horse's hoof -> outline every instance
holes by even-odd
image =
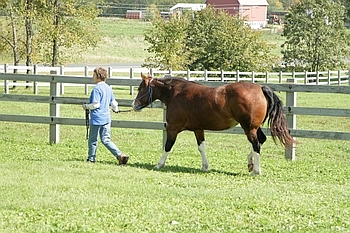
[[[209,172],[210,171],[209,167],[202,167],[202,171],[205,172]]]
[[[248,164],[248,171],[251,172],[253,171],[253,164]]]
[[[254,171],[249,175],[251,176],[255,176],[263,174],[261,172],[261,171]]]
[[[158,164],[154,167],[154,169],[158,170],[165,167],[163,166],[165,165],[160,165]]]

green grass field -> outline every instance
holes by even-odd
[[[250,146],[244,135],[206,134],[207,151],[211,172],[207,173],[201,172],[201,161],[193,133],[181,132],[164,169],[158,171],[153,169],[162,154],[162,131],[112,128],[112,138],[122,151],[130,155],[129,164],[124,167],[117,166],[117,161],[102,145],[98,148],[97,163],[93,164],[86,163],[87,146],[85,127],[61,125],[61,143],[52,146],[48,144],[49,125],[4,122],[0,122],[0,169],[1,173],[0,232],[171,232],[350,232],[350,189],[349,185],[350,163],[350,142],[300,138],[297,150],[297,160],[293,162],[284,159],[284,149],[274,144],[270,137],[261,149],[262,176],[250,177],[247,170],[246,157],[250,150]],[[335,131],[350,131],[350,118],[339,118],[298,116],[298,129],[321,129]],[[298,93],[298,106],[348,108],[348,104],[343,95],[314,94]],[[2,114],[49,115],[48,104],[0,102]],[[113,114],[113,120],[162,121],[162,109],[145,109],[141,112]],[[84,118],[84,111],[78,105],[61,105],[61,116],[68,117]],[[114,87],[117,99],[132,99],[127,88]],[[65,87],[65,96],[83,96],[83,88]],[[33,91],[20,87],[10,93],[17,94],[29,94]],[[40,95],[48,95],[48,89],[40,87]],[[278,93],[283,100],[284,94]]]
[[[94,49],[90,48],[80,56],[74,56],[66,63],[103,64],[128,63],[142,63],[149,54],[146,50],[150,45],[144,40],[144,35],[146,30],[152,25],[148,22],[133,20],[129,20],[118,18],[99,18],[100,26],[100,32],[102,35],[102,40],[98,43],[98,47]],[[281,56],[280,51],[280,46],[283,42],[283,39],[280,33],[270,33],[270,30],[264,30],[262,34],[262,38],[275,46],[273,53],[277,56]],[[0,53],[0,61],[3,63],[13,63],[12,57],[10,52],[6,53]],[[0,17],[0,23],[3,18]]]
[[[1,176],[0,195],[0,232],[8,233],[17,232],[134,232],[179,232],[209,232],[350,232],[350,179],[350,142],[298,138],[297,159],[292,162],[284,159],[284,149],[268,138],[261,151],[262,177],[249,177],[246,158],[251,148],[244,135],[206,134],[207,151],[211,172],[207,173],[201,172],[201,161],[193,133],[184,131],[179,135],[164,169],[158,171],[153,169],[162,154],[162,131],[112,128],[112,138],[122,151],[130,155],[129,164],[124,167],[117,166],[117,161],[101,144],[98,149],[97,164],[86,164],[87,146],[85,127],[61,125],[60,144],[49,145],[49,125],[6,122],[0,121],[0,172]],[[143,40],[144,29],[151,25],[144,22],[110,19],[105,19],[100,28],[106,36],[98,49],[86,51],[79,63],[102,64],[134,62],[142,62],[147,55],[147,45]],[[298,129],[340,131],[350,132],[350,118],[333,117],[297,116]],[[298,106],[348,108],[347,95],[336,95],[298,93]],[[0,102],[1,113],[46,116],[50,113],[48,104]],[[145,109],[141,112],[113,114],[113,120],[163,121],[162,109]],[[84,111],[78,105],[61,105],[61,117],[84,118]],[[83,88],[66,87],[64,96],[85,97]],[[116,99],[132,99],[127,88],[114,87]],[[263,33],[264,38],[278,45],[282,43],[279,34]],[[33,90],[21,87],[11,90],[11,94],[31,94]],[[39,87],[39,95],[50,95],[47,88]],[[11,62],[11,58],[0,54],[0,62]],[[283,93],[278,93],[283,100]]]

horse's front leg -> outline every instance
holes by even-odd
[[[167,138],[166,143],[164,148],[163,153],[158,163],[154,168],[156,169],[160,169],[165,167],[165,165],[168,155],[170,152],[176,140],[177,136],[178,133],[174,133],[167,129]]]
[[[202,171],[208,172],[210,170],[209,168],[209,164],[206,155],[206,149],[205,144],[204,131],[202,130],[198,131],[196,131],[194,132],[196,137],[198,148],[199,151],[201,155],[202,161]]]

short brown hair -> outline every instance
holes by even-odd
[[[108,75],[107,70],[101,67],[97,67],[93,72],[95,73],[97,78],[103,80],[101,81],[105,81],[107,79]]]

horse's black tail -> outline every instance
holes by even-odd
[[[289,131],[286,119],[284,115],[284,110],[282,101],[279,98],[273,91],[272,89],[267,86],[262,86],[262,90],[264,94],[266,99],[268,100],[268,104],[267,113],[264,121],[268,118],[268,124],[270,127],[271,135],[275,143],[276,143],[276,136],[280,142],[287,148],[291,148],[295,142],[295,141],[290,134]]]

